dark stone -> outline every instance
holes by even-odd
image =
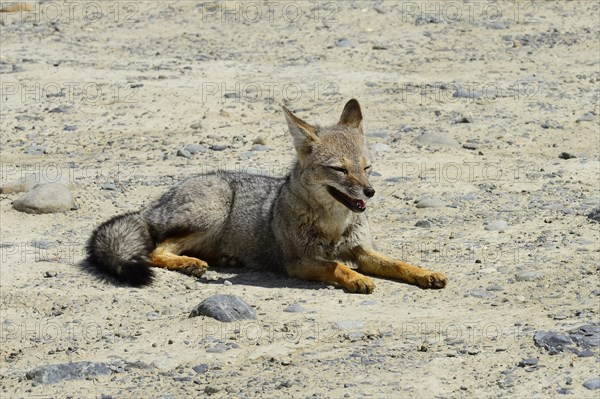
[[[430,221],[426,220],[424,220],[416,222],[415,226],[418,227],[424,228],[428,228],[432,227],[432,225]]]
[[[71,380],[90,379],[98,376],[111,374],[109,367],[104,363],[97,363],[86,361],[60,364],[41,366],[36,368],[26,373],[26,378],[42,384],[52,384],[64,381]]]
[[[600,208],[597,208],[593,210],[586,216],[590,219],[600,223]]]
[[[199,374],[203,374],[207,372],[209,368],[210,367],[206,364],[200,364],[196,366],[195,366],[192,368],[195,372]]]
[[[575,155],[567,152],[561,152],[558,157],[558,158],[566,160],[570,159],[577,158]]]
[[[224,322],[229,322],[250,319],[256,319],[256,311],[239,297],[232,295],[215,295],[206,299],[190,312],[189,317],[194,317],[202,315],[214,318],[217,320]]]

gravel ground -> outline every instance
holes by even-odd
[[[199,2],[195,1],[69,2],[31,2],[31,10],[0,14],[1,139],[2,173],[0,256],[1,299],[0,392],[1,397],[128,397],[319,398],[352,397],[496,398],[598,397],[600,367],[599,210],[599,85],[600,79],[599,4],[591,1],[487,2],[410,2],[376,1],[312,2]],[[145,289],[117,287],[96,281],[77,267],[83,258],[83,246],[95,226],[108,217],[144,206],[186,175],[222,169],[284,175],[295,156],[280,106],[285,104],[307,122],[335,123],[347,99],[361,101],[374,167],[372,182],[378,191],[369,210],[373,233],[382,252],[448,275],[448,288],[432,292],[378,278],[373,295],[353,295],[332,287],[241,269],[211,269],[201,280],[160,270],[155,284]],[[188,318],[193,307],[214,294],[237,295],[256,310],[256,319],[225,324],[204,316]],[[37,201],[50,197],[55,213],[25,214],[24,190]],[[58,183],[68,192],[56,188],[31,194],[35,183]]]

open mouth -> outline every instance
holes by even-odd
[[[364,200],[354,199],[346,195],[335,188],[331,186],[327,186],[327,189],[330,195],[349,209],[354,212],[359,213],[366,211],[366,204]]]

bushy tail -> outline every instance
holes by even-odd
[[[113,217],[102,224],[94,231],[87,244],[87,251],[88,257],[84,267],[97,276],[103,279],[114,280],[118,282],[134,286],[141,286],[150,284],[154,277],[149,256],[155,247],[148,225],[136,211]]]

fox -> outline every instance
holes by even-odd
[[[384,255],[375,249],[366,212],[368,202],[377,193],[369,181],[372,166],[363,129],[363,115],[358,101],[352,98],[345,105],[337,124],[324,127],[304,122],[283,105],[283,110],[296,156],[288,174],[281,178],[255,174],[224,171],[197,175],[184,180],[143,209],[115,216],[99,225],[88,240],[85,267],[99,278],[120,284],[137,287],[149,285],[155,280],[154,268],[161,268],[196,277],[202,276],[209,266],[236,266],[282,273],[294,278],[319,282],[340,287],[351,293],[370,294],[376,289],[369,275],[393,280],[427,289],[440,289],[446,287],[447,279],[443,273],[427,270]]]

